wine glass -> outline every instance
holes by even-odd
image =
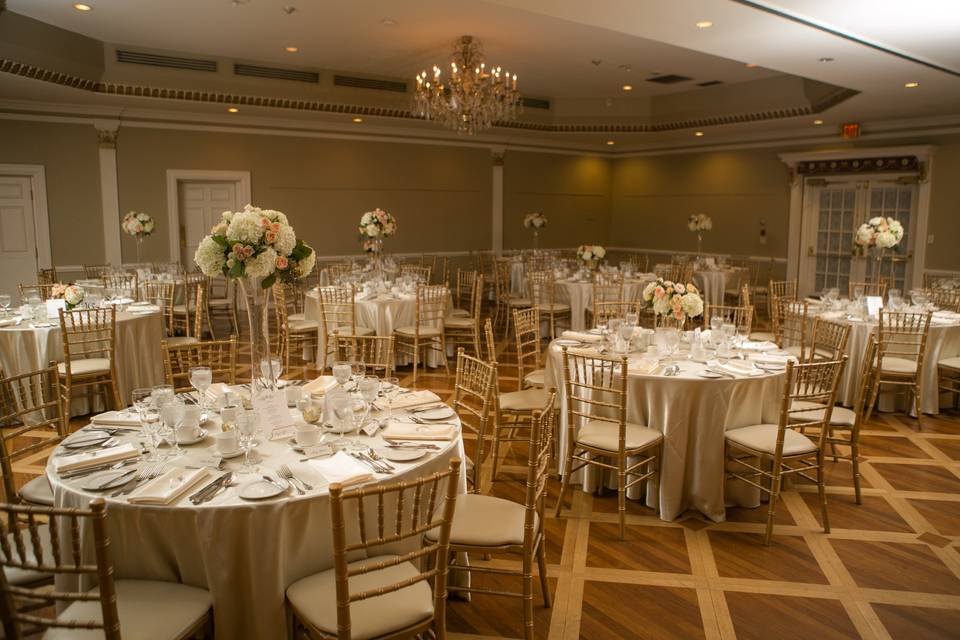
[[[198,391],[199,403],[201,410],[201,420],[206,420],[206,390],[212,385],[212,369],[207,366],[197,366],[189,368],[189,376],[191,385]]]
[[[680,334],[679,330],[674,330],[672,329],[665,332],[664,340],[667,351],[669,355],[673,355],[678,350],[680,342]]]
[[[131,393],[132,405],[139,415],[141,413],[151,404],[152,398],[152,389],[148,388],[136,388]]]
[[[623,344],[623,352],[626,353],[630,351],[631,341],[633,334],[634,326],[628,323],[622,323],[618,329],[619,337]]]
[[[350,362],[352,377],[354,384],[353,390],[357,390],[360,381],[364,378],[366,370],[366,366],[364,362],[360,361],[354,361]]]
[[[352,400],[346,392],[330,395],[327,400],[333,417],[333,426],[340,436],[334,443],[338,443],[345,440],[345,435],[350,429],[352,425],[351,417],[352,407]]]
[[[743,323],[736,326],[736,330],[738,337],[738,341],[741,346],[749,339],[750,328],[748,324]]]
[[[332,368],[333,376],[341,387],[344,388],[347,382],[350,380],[352,371],[351,363],[346,361],[336,361]]]
[[[0,294],[0,306],[3,310],[3,316],[6,317],[9,312],[9,308],[11,304],[11,296],[8,294]]]
[[[393,403],[400,391],[399,382],[399,378],[395,377],[386,377],[382,382],[381,388],[383,391],[387,401],[388,415],[388,420],[393,419]]]
[[[732,339],[736,332],[736,328],[734,324],[724,322],[721,327],[721,334],[723,338],[723,341],[727,343],[728,345],[732,343]]]
[[[380,379],[375,376],[366,376],[359,382],[359,388],[360,394],[366,404],[366,414],[368,417],[374,406],[375,401],[379,395],[381,384]]]
[[[710,342],[714,345],[719,344],[721,337],[721,330],[723,323],[723,318],[718,315],[711,316],[710,323],[711,331]]]
[[[165,384],[152,387],[151,392],[151,397],[152,403],[158,410],[162,410],[164,406],[173,400],[175,396],[174,386]],[[166,437],[170,432],[165,422],[161,419],[160,430],[160,435]]]
[[[256,438],[257,422],[257,414],[253,411],[245,411],[238,416],[237,427],[239,443],[244,452],[244,459],[241,473],[247,474],[257,472],[256,468],[251,462],[250,457],[250,453],[253,448]]]
[[[283,371],[281,359],[277,357],[261,358],[260,365],[261,378],[271,381],[273,387],[276,387],[277,382]]]
[[[635,312],[629,312],[625,314],[625,323],[633,327],[638,326],[639,322],[639,314]]]
[[[183,421],[186,407],[184,402],[178,398],[175,398],[161,408],[161,416],[164,422],[172,433],[172,445],[169,457],[176,458],[182,456],[186,453],[179,447],[179,431]]]
[[[159,451],[159,433],[161,426],[161,413],[159,408],[151,404],[147,403],[145,407],[139,412],[140,421],[144,433],[148,439],[150,444],[151,452],[145,460],[147,462],[158,462],[163,459]]]

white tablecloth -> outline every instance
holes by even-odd
[[[556,284],[557,302],[569,304],[571,308],[571,329],[576,330],[586,330],[586,311],[593,308],[593,284],[589,282],[582,282],[567,280],[558,280]],[[623,299],[627,301],[636,301],[641,300],[643,290],[647,283],[655,278],[655,274],[643,274],[637,278],[624,280]]]
[[[511,266],[510,279],[511,295],[515,297],[525,297],[527,290],[525,263],[521,260],[513,260]]]
[[[756,506],[759,502],[759,492],[737,481],[724,483],[724,431],[757,424],[778,422],[784,374],[776,373],[750,378],[702,379],[695,374],[704,367],[688,360],[680,360],[681,372],[677,377],[628,373],[627,420],[660,430],[664,435],[660,466],[659,484],[652,482],[646,496],[646,505],[659,511],[660,519],[672,521],[689,509],[695,509],[717,522],[725,520],[725,505]],[[559,467],[564,471],[568,446],[567,419],[565,412],[565,393],[562,382],[562,351],[552,343],[546,363],[547,387],[558,389],[558,406],[562,408],[558,431]],[[598,467],[590,466],[575,472],[571,484],[582,485],[585,491],[595,491],[600,480]],[[638,499],[640,495],[638,485],[628,492],[629,498]],[[605,485],[616,488],[615,480],[609,477]]]
[[[696,270],[693,278],[696,285],[700,287],[704,295],[704,304],[724,304],[724,293],[727,288],[733,288],[745,271],[737,269],[727,269],[707,270]]]
[[[259,470],[273,474],[280,464],[287,464],[296,474],[315,488],[302,497],[291,489],[281,497],[259,502],[247,502],[238,497],[239,487],[233,487],[209,502],[195,507],[184,497],[173,505],[160,507],[129,504],[124,497],[112,498],[107,494],[111,548],[115,577],[172,581],[210,590],[213,602],[217,640],[263,640],[287,638],[285,590],[294,581],[333,567],[328,482],[284,441],[262,441],[255,451],[261,456]],[[461,438],[441,444],[442,449],[411,463],[391,463],[399,470],[391,476],[377,475],[378,481],[405,481],[447,469],[452,458],[465,459]],[[84,479],[62,482],[49,465],[47,471],[54,489],[57,507],[84,507],[96,494],[81,490]],[[171,466],[194,465],[213,454],[210,438],[188,449],[187,456],[171,462]],[[229,462],[227,469],[240,469],[242,457]],[[466,490],[465,473],[461,474],[460,493]],[[241,485],[260,474],[240,477]],[[363,438],[374,447],[383,440]],[[87,549],[92,555],[91,535],[85,540]],[[375,514],[369,526],[376,527]]]
[[[149,387],[163,383],[164,376],[160,343],[164,335],[162,319],[160,313],[133,314],[121,311],[117,314],[116,333],[117,386],[122,402],[129,402],[132,390],[136,388]],[[19,325],[0,328],[0,365],[5,375],[14,375],[36,370],[47,366],[52,361],[62,362],[64,358],[59,320],[54,326],[33,328],[25,323]],[[92,407],[85,398],[80,397],[73,400],[69,415],[84,415],[103,408],[98,406]]]

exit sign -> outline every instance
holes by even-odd
[[[860,136],[860,123],[844,123],[841,127],[841,134],[844,139],[849,139],[856,138]]]

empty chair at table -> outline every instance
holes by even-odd
[[[183,302],[175,304],[173,311],[175,332],[202,340],[204,326],[211,330],[211,337],[214,337],[210,324],[207,303],[209,291],[209,278],[198,272],[185,275],[183,282]]]
[[[211,368],[212,382],[220,382],[232,385],[236,384],[237,362],[237,337],[232,335],[229,339],[173,344],[166,341],[161,341],[161,350],[163,357],[165,383],[173,386],[177,393],[193,390],[193,386],[190,380],[190,368],[202,366]]]
[[[732,324],[738,334],[745,336],[749,336],[752,328],[753,306],[742,306],[711,304],[704,305],[703,322],[703,329],[710,328],[712,319],[716,317],[721,319],[724,324]]]
[[[528,271],[527,278],[528,295],[532,305],[538,309],[541,319],[548,322],[550,338],[555,338],[558,320],[565,321],[569,328],[571,321],[571,305],[559,301],[557,291],[554,272],[550,270]]]
[[[77,389],[86,390],[89,398],[100,394],[106,404],[110,404],[118,410],[126,406],[120,399],[117,382],[116,353],[116,306],[105,308],[84,309],[68,311],[60,310],[59,314],[64,354],[64,362],[58,365],[59,378],[64,390],[65,411],[69,414],[71,403]]]
[[[209,284],[207,290],[208,295],[206,305],[211,336],[215,338],[217,334],[216,329],[216,322],[221,319],[227,320],[230,324],[232,333],[239,335],[239,327],[237,313],[238,289],[237,280],[219,276],[209,278]]]
[[[877,366],[873,369],[874,381],[867,416],[867,420],[872,413],[878,394],[883,387],[902,390],[913,396],[915,413],[918,421],[921,417],[922,381],[922,374],[931,317],[931,313],[890,312],[880,308],[876,332],[877,346]]]
[[[480,358],[480,319],[482,307],[483,283],[483,275],[471,270],[474,281],[473,285],[468,288],[472,297],[467,304],[467,315],[449,315],[444,320],[444,330],[446,343],[454,348],[462,346],[471,349],[473,354]]]
[[[786,298],[776,298],[775,302],[774,325],[774,334],[777,345],[783,350],[803,361],[806,359],[806,340],[808,329],[808,306],[807,302]]]
[[[477,276],[481,273],[476,270],[467,270],[457,269],[457,279],[453,303],[454,307],[450,314],[452,316],[460,316],[464,317],[472,315],[474,296],[474,292],[477,282]]]
[[[421,285],[417,285],[414,324],[395,328],[396,347],[399,354],[411,356],[413,363],[413,385],[416,386],[419,362],[423,362],[425,372],[429,354],[433,353],[442,360],[445,371],[449,374],[446,352],[445,334],[443,328],[443,320],[446,314],[449,297],[449,290],[443,285]]]
[[[159,308],[163,321],[165,337],[169,341],[174,335],[174,325],[173,310],[176,285],[172,280],[152,280],[141,283],[141,301],[155,305]]]
[[[335,352],[335,334],[339,333],[351,335],[370,335],[374,333],[374,329],[357,325],[356,313],[356,289],[352,286],[325,286],[319,288],[319,293],[321,313],[321,349],[323,359],[320,366],[321,372],[326,366],[326,359]]]
[[[496,363],[466,355],[462,349],[458,349],[452,406],[460,420],[462,433],[471,435],[465,438],[464,447],[470,440],[474,440],[474,449],[472,457],[468,454],[467,461],[467,482],[474,492],[480,492],[482,488],[482,466],[488,455],[487,442],[491,436],[496,404],[496,388],[497,382]]]
[[[59,280],[56,268],[40,268],[37,273],[37,284],[54,284],[60,281]]]
[[[63,286],[58,284],[26,284],[20,283],[18,287],[21,303],[26,304],[29,299],[34,296],[38,297],[41,301],[50,300],[53,296],[54,288]]]
[[[409,276],[415,279],[418,283],[429,284],[431,279],[432,268],[429,266],[422,266],[418,264],[402,264],[400,267],[400,276]]]
[[[887,280],[881,279],[877,281],[868,281],[860,282],[850,281],[848,284],[848,298],[852,300],[857,298],[857,292],[861,297],[874,296],[885,298],[888,285]]]
[[[504,327],[504,336],[508,334],[513,317],[512,312],[516,309],[523,309],[532,307],[532,302],[528,297],[514,294],[512,290],[512,277],[513,261],[509,259],[497,259],[496,264],[496,295],[494,315],[494,325],[498,326],[502,319]]]
[[[139,299],[138,282],[138,275],[136,271],[131,272],[111,272],[103,274],[100,279],[105,292],[112,291],[116,297],[128,297],[135,301]]]
[[[149,638],[157,640],[177,640],[205,635],[209,630],[212,599],[207,590],[175,582],[115,578],[111,556],[106,507],[103,498],[94,498],[85,509],[61,508],[0,504],[1,533],[12,541],[0,553],[5,576],[9,570],[51,573],[70,584],[80,582],[81,589],[65,587],[58,581],[52,586],[35,589],[20,587],[0,577],[0,616],[6,637],[17,640],[42,634],[48,640],[83,638]],[[54,536],[64,544],[44,545],[44,535]],[[50,616],[37,615],[37,609],[56,609]],[[48,520],[49,526],[38,525],[39,520]]]
[[[82,267],[85,279],[99,279],[104,275],[108,274],[114,270],[111,264],[84,264]]]
[[[807,361],[830,360],[836,360],[845,355],[850,331],[850,323],[837,322],[820,318],[814,318],[813,327],[810,333],[809,350],[807,354]]]
[[[395,336],[353,335],[349,334],[335,333],[332,337],[335,347],[335,361],[359,362],[363,363],[368,374],[372,373],[383,379],[393,377],[395,370]]]
[[[304,356],[315,358],[319,343],[320,322],[304,319],[301,314],[297,314],[297,306],[295,301],[299,294],[292,286],[282,283],[277,283],[272,287],[278,337],[278,348],[277,353],[283,363],[284,369],[289,373],[291,369],[291,359],[294,353],[299,354],[299,359],[305,363],[302,370],[305,378],[309,362]],[[291,311],[301,317],[295,320]]]

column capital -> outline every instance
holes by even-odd
[[[505,149],[501,147],[496,148],[492,148],[491,151],[492,162],[493,166],[504,166]]]

